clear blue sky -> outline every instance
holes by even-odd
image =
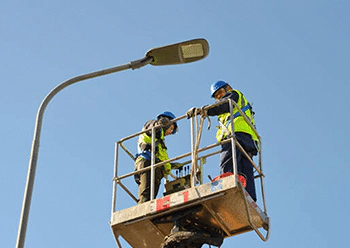
[[[117,247],[109,226],[111,205],[114,147],[114,141],[140,130],[145,121],[165,110],[172,110],[178,117],[191,107],[212,103],[209,93],[209,85],[220,78],[243,92],[254,105],[257,126],[264,140],[263,160],[266,178],[267,209],[272,221],[270,241],[263,243],[254,232],[226,239],[222,247],[316,248],[347,247],[348,241],[350,171],[346,156],[349,148],[350,64],[350,2],[345,0],[273,1],[243,0],[231,1],[58,1],[7,1],[0,3],[0,71],[1,77],[0,106],[1,119],[0,138],[1,163],[0,170],[0,247],[15,246],[37,109],[45,96],[58,84],[74,76],[140,59],[151,48],[200,37],[207,39],[210,45],[210,54],[204,60],[191,64],[163,67],[147,66],[138,70],[121,72],[76,84],[60,92],[48,106],[44,118],[37,172],[25,247],[32,248],[44,247],[61,248]],[[167,139],[170,155],[178,154],[183,146],[179,140],[185,140],[188,134],[181,125],[179,134]],[[207,166],[219,170],[215,161]],[[215,143],[214,136],[208,135],[208,140]],[[212,129],[217,125],[213,117]]]

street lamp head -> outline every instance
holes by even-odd
[[[194,39],[187,41],[178,43],[161,47],[155,48],[150,50],[146,53],[146,57],[150,57],[154,60],[149,64],[154,65],[167,65],[180,64],[192,62],[205,58],[209,52],[209,46],[208,42],[204,39]]]

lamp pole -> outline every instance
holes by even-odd
[[[129,69],[138,69],[148,64],[155,65],[169,65],[193,62],[205,58],[209,52],[209,45],[205,39],[195,39],[166,46],[152,49],[147,52],[144,58],[130,62],[130,63],[77,76],[66,81],[58,85],[45,97],[40,106],[37,113],[33,139],[29,163],[27,178],[24,195],[20,220],[17,239],[16,248],[23,248],[24,246],[32,196],[39,150],[43,116],[46,108],[49,103],[56,94],[65,88],[75,83],[89,79],[117,72]]]

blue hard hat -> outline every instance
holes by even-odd
[[[220,89],[226,86],[227,85],[229,84],[223,81],[216,81],[218,82],[213,83],[210,88],[211,92],[211,97],[214,97],[215,92]]]
[[[170,119],[171,120],[176,118],[176,117],[173,113],[169,111],[166,111],[162,113],[157,116],[157,120],[158,119],[161,117],[166,117]],[[178,131],[178,127],[177,122],[172,123],[174,124],[174,129],[172,133],[173,134],[174,134]]]

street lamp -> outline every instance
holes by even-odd
[[[68,86],[81,81],[117,72],[128,69],[138,69],[148,64],[155,65],[170,65],[187,63],[196,61],[205,58],[209,52],[209,47],[208,42],[204,39],[196,39],[187,41],[165,46],[152,49],[147,52],[144,58],[122,65],[78,76],[70,79],[58,85],[45,97],[40,106],[37,113],[36,122],[28,170],[26,185],[25,189],[21,215],[18,232],[16,247],[20,248],[24,247],[26,233],[32,196],[37,162],[39,149],[41,129],[44,112],[48,104],[57,93]]]

